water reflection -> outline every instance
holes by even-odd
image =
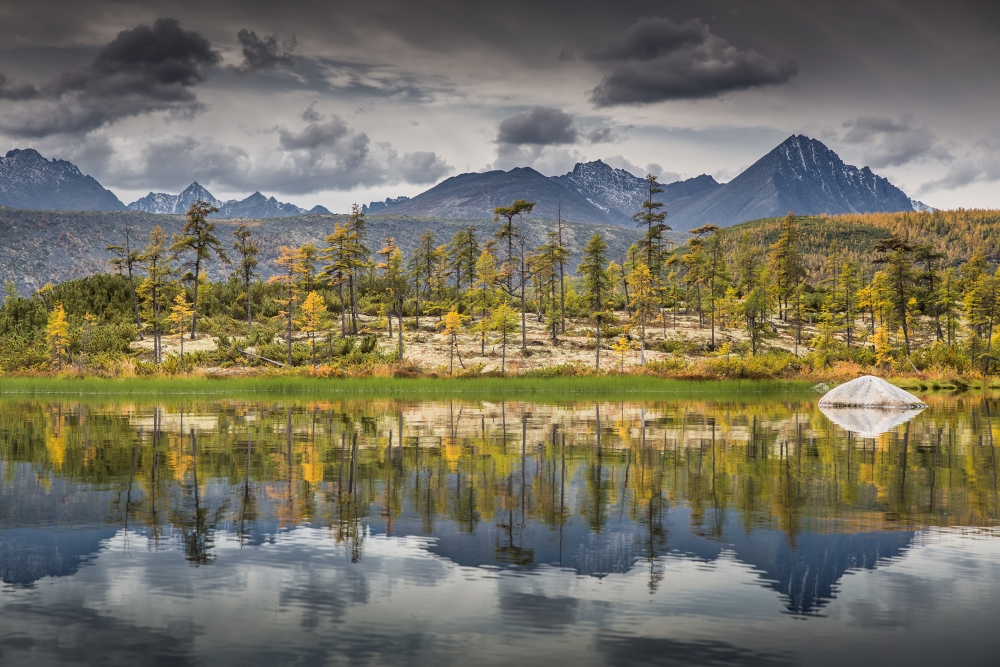
[[[6,584],[35,588],[48,578],[72,579],[84,594],[94,575],[127,562],[158,568],[136,570],[136,589],[205,600],[228,595],[224,580],[240,569],[236,590],[276,587],[272,608],[301,612],[303,628],[346,622],[390,593],[374,571],[393,571],[418,589],[449,587],[455,578],[498,583],[488,604],[508,631],[557,636],[585,632],[596,656],[618,665],[627,644],[629,661],[669,651],[675,664],[784,664],[795,659],[782,646],[741,643],[727,637],[659,637],[603,621],[611,603],[581,594],[582,581],[638,584],[646,597],[662,605],[685,588],[685,577],[702,583],[687,601],[716,619],[727,605],[757,614],[770,606],[738,586],[751,581],[790,617],[825,615],[852,572],[897,571],[928,528],[954,526],[989,530],[999,519],[993,399],[942,399],[908,422],[872,437],[836,427],[808,400],[573,404],[384,401],[285,403],[218,401],[193,404],[74,404],[28,401],[0,402],[0,577]],[[439,660],[455,649],[420,631],[412,637]],[[379,617],[388,646],[406,647],[401,628]],[[481,613],[457,603],[469,592],[460,586],[443,616]],[[509,583],[517,573],[535,576],[536,586]]]
[[[844,429],[850,431],[863,438],[874,438],[893,430],[916,417],[924,409],[891,409],[869,408],[841,408],[820,406],[820,410],[829,420]]]

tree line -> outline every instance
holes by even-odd
[[[562,220],[540,245],[529,247],[526,232],[535,203],[521,199],[495,209],[496,231],[486,239],[467,226],[443,243],[428,229],[408,254],[391,238],[369,239],[365,216],[357,205],[343,222],[336,222],[323,243],[280,248],[274,277],[261,279],[261,252],[251,224],[242,224],[222,239],[209,216],[216,208],[200,200],[190,206],[182,231],[171,238],[158,226],[142,244],[127,222],[119,243],[109,246],[115,275],[45,286],[29,299],[18,298],[10,286],[0,316],[0,365],[7,369],[45,362],[56,368],[94,353],[126,353],[132,337],[149,338],[154,364],[184,364],[183,339],[204,332],[218,337],[222,357],[278,366],[330,363],[334,357],[374,354],[395,362],[404,359],[403,330],[438,329],[449,350],[450,365],[463,364],[459,337],[472,337],[485,357],[487,345],[498,346],[502,373],[511,348],[528,349],[528,317],[541,324],[554,343],[567,333],[567,322],[582,323],[593,340],[594,364],[600,369],[602,351],[638,349],[640,364],[646,364],[646,349],[675,350],[668,329],[704,329],[706,343],[687,353],[761,355],[783,353],[821,368],[845,360],[888,370],[939,368],[992,374],[998,361],[997,325],[1000,320],[999,278],[980,247],[967,261],[953,260],[930,244],[912,244],[895,234],[880,239],[867,259],[833,241],[820,264],[805,254],[800,219],[790,213],[778,222],[777,239],[765,246],[749,229],[723,229],[709,223],[689,232],[683,245],[668,225],[657,177],[648,174],[645,200],[633,218],[643,235],[622,257],[611,258],[604,237],[598,231],[578,250],[566,245]],[[163,339],[172,334],[182,342],[177,361],[164,358]],[[205,268],[214,262],[230,268],[228,280],[210,282]],[[378,351],[372,331],[382,331],[394,341],[389,350]]]

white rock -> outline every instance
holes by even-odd
[[[866,375],[838,386],[826,393],[819,401],[819,407],[867,407],[897,409],[922,408],[927,406],[919,398],[875,376]]]

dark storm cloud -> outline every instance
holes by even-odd
[[[265,36],[262,40],[253,30],[241,29],[237,34],[237,39],[242,48],[243,62],[238,66],[231,67],[232,70],[243,73],[252,72],[279,67],[293,67],[296,63],[296,59],[292,52],[297,44],[294,35],[290,40],[282,42],[276,35]]]
[[[767,85],[784,83],[797,73],[798,68],[794,61],[772,59],[753,50],[741,51],[710,31],[708,27],[695,18],[680,24],[668,18],[644,18],[630,26],[622,36],[591,56],[593,60],[619,62],[591,93],[590,100],[597,108],[629,104],[645,104],[671,100],[717,97],[722,94]]]
[[[62,133],[84,133],[121,119],[152,112],[164,111],[176,116],[192,116],[205,109],[193,91],[194,86],[204,80],[206,68],[221,62],[221,56],[199,32],[184,30],[176,19],[159,18],[151,26],[144,24],[121,32],[99,51],[90,65],[66,73],[39,89],[40,104],[32,104],[5,115],[0,122],[0,129],[15,136],[38,137]]]
[[[507,118],[500,123],[496,143],[519,145],[555,145],[576,143],[578,136],[578,132],[574,125],[572,116],[557,109],[538,107]]]
[[[600,127],[587,131],[582,131],[577,127],[573,116],[558,109],[543,107],[536,107],[504,119],[499,125],[496,143],[501,145],[516,146],[552,146],[572,144],[584,141],[591,144],[613,142],[619,138],[611,127]]]
[[[0,72],[0,99],[15,100],[24,100],[36,98],[39,93],[37,89],[34,85],[25,83],[19,84],[13,84],[8,82],[6,76]]]
[[[931,158],[947,161],[951,159],[949,151],[929,129],[916,125],[912,117],[904,115],[900,120],[882,116],[862,116],[845,125],[850,128],[843,139],[846,143],[871,145],[863,157],[869,166],[877,168],[893,166],[901,166],[909,163]]]

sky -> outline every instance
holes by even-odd
[[[1000,3],[966,0],[704,0],[528,1],[367,0],[361,4],[318,0],[226,1],[6,0],[0,4],[0,150],[33,147],[47,157],[71,160],[127,203],[151,191],[176,193],[196,180],[222,199],[242,198],[257,190],[307,208],[320,204],[339,213],[358,203],[418,193],[456,173],[529,166],[547,175],[567,173],[576,162],[599,159],[641,176],[651,171],[667,182],[708,172],[721,182],[731,179],[793,133],[822,140],[849,164],[867,165],[914,197],[938,208],[1000,207]]]

